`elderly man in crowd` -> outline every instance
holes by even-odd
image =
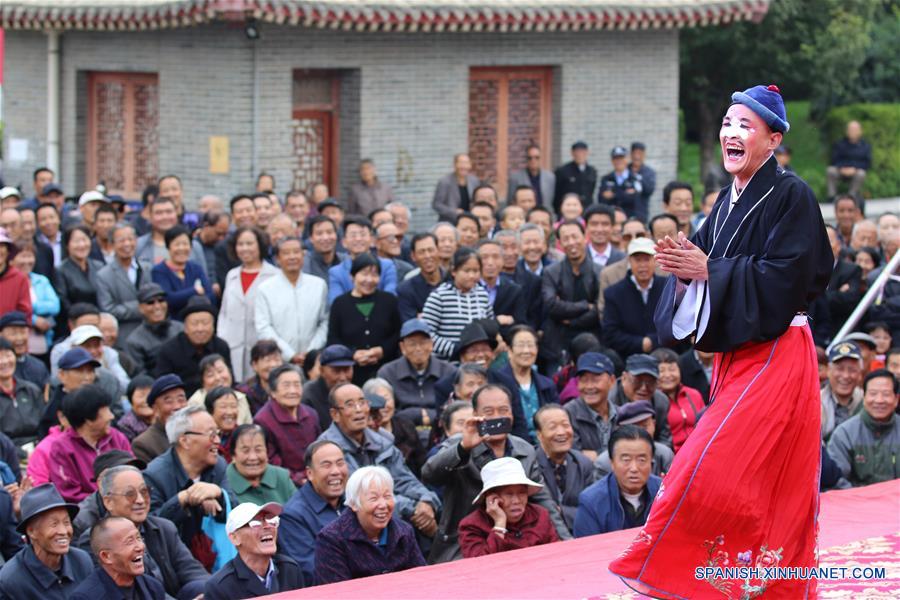
[[[411,419],[415,424],[425,426],[434,422],[437,417],[438,402],[435,397],[435,385],[439,380],[455,371],[453,366],[433,355],[433,343],[427,323],[417,318],[405,321],[401,328],[399,345],[402,356],[382,366],[378,372],[378,376],[388,381],[393,387],[399,415]]]
[[[313,582],[315,540],[321,530],[339,517],[344,509],[344,493],[349,474],[349,470],[342,448],[332,441],[318,440],[306,449],[306,484],[299,488],[284,506],[280,531],[282,551],[300,564],[306,582]]]
[[[318,416],[315,410],[301,403],[302,391],[302,376],[300,371],[295,365],[280,365],[272,371],[269,377],[271,396],[267,403],[255,414],[254,421],[266,429],[268,433],[270,463],[281,466],[288,470],[295,485],[301,485],[305,482],[306,472],[304,457],[307,447],[314,442],[321,432]]]
[[[128,465],[143,470],[146,466],[145,462],[136,458],[129,452],[117,449],[112,449],[97,456],[93,462],[93,477],[92,481],[97,482],[97,490],[88,496],[78,504],[79,510],[78,514],[72,522],[77,546],[89,552],[89,529],[106,514],[100,490],[100,478],[106,470],[119,466]]]
[[[98,494],[103,504],[98,518],[109,516],[127,518],[138,528],[146,546],[144,565],[146,573],[163,583],[166,593],[180,600],[191,600],[203,592],[203,587],[209,575],[203,567],[191,554],[172,522],[166,519],[150,514],[150,491],[140,470],[134,466],[125,464],[105,469],[98,478]],[[90,528],[83,532],[78,541],[80,547],[89,547],[91,532]]]
[[[573,527],[579,496],[582,490],[593,482],[592,467],[590,460],[583,454],[573,448],[574,432],[569,414],[559,404],[547,404],[538,409],[533,418],[538,441],[537,458],[547,491],[558,507],[570,531]]]
[[[655,264],[655,253],[652,240],[645,238],[637,238],[628,244],[628,259],[631,276],[608,288],[604,293],[605,301],[602,332],[605,343],[624,357],[637,353],[649,353],[658,346],[653,316],[665,285],[665,278],[654,274]]]
[[[672,443],[671,431],[668,422],[668,415],[670,404],[669,400],[665,393],[658,389],[659,369],[659,362],[656,358],[646,354],[634,354],[626,360],[625,370],[619,380],[609,393],[609,402],[622,408],[626,403],[641,400],[650,401],[656,412],[656,434],[653,439],[671,447]]]
[[[61,405],[61,410],[69,426],[53,444],[50,453],[50,478],[66,501],[79,502],[97,490],[93,477],[93,464],[96,457],[110,450],[117,449],[131,453],[131,444],[123,434],[111,426],[113,415],[110,406],[112,400],[98,385],[87,385],[66,396]]]
[[[274,501],[261,506],[248,502],[235,507],[228,516],[226,527],[227,534],[237,550],[238,555],[226,564],[210,578],[206,584],[203,596],[205,600],[229,600],[241,598],[254,598],[265,595],[304,588],[304,579],[299,565],[289,557],[278,553],[277,544],[282,507]]]
[[[508,182],[507,204],[514,204],[516,190],[523,186],[533,190],[537,204],[549,206],[553,201],[556,184],[556,175],[551,171],[541,168],[541,148],[535,144],[530,144],[525,150],[525,163],[524,168],[510,172]]]
[[[608,449],[613,471],[581,492],[575,520],[574,535],[580,537],[641,526],[645,523],[653,502],[662,483],[661,478],[651,473],[653,453],[653,442],[649,433],[633,425],[624,425],[617,428],[610,436]]]
[[[18,600],[64,600],[70,597],[77,586],[91,574],[93,566],[90,554],[70,546],[73,535],[72,520],[79,510],[76,505],[65,502],[52,483],[45,483],[25,492],[20,501],[21,516],[17,529],[27,540],[25,547],[9,560],[0,571],[0,597]]]
[[[162,600],[167,597],[162,583],[146,573],[145,553],[146,547],[139,531],[135,524],[127,518],[110,516],[102,520],[95,525],[91,533],[91,550],[100,566],[79,585],[71,596],[72,600],[95,600],[99,598],[124,598],[136,600]]]
[[[605,291],[628,276],[630,268],[630,262],[626,260],[621,260],[604,268],[600,275],[597,302],[598,316],[602,321],[605,305]],[[627,250],[628,244],[634,239],[648,236],[644,223],[636,219],[629,219],[622,226],[620,240],[620,249]],[[665,275],[663,271],[657,269],[657,275]]]
[[[529,479],[542,484],[541,471],[534,448],[524,439],[505,433],[482,435],[478,424],[487,419],[503,418],[512,420],[512,399],[508,390],[503,385],[489,384],[478,389],[472,398],[473,416],[467,420],[462,434],[451,436],[441,444],[440,448],[425,464],[422,471],[423,480],[431,486],[444,486],[444,506],[437,534],[428,560],[434,563],[451,561],[461,558],[458,536],[459,522],[472,511],[472,503],[482,488],[481,469],[490,461],[503,456],[511,456],[521,461]],[[556,530],[561,539],[571,539],[569,531],[555,503],[546,490],[542,489],[532,499],[549,510]]]
[[[343,241],[349,255],[339,264],[330,268],[328,272],[328,297],[329,305],[339,296],[352,290],[353,286],[352,278],[350,273],[352,261],[361,254],[370,251],[373,245],[372,226],[368,219],[362,218],[348,218],[343,223],[344,236]],[[391,293],[396,294],[398,280],[397,271],[392,261],[384,258],[378,258],[381,268],[378,289]]]
[[[865,247],[878,247],[878,231],[876,223],[869,219],[862,219],[853,225],[849,246],[852,249],[857,251]]]
[[[115,257],[101,269],[97,276],[97,293],[99,308],[115,316],[118,321],[122,340],[126,339],[144,320],[139,307],[138,291],[144,285],[152,282],[151,277],[152,264],[145,261],[139,261],[135,258],[136,236],[134,228],[127,223],[117,223],[111,233]]]
[[[214,557],[211,552],[198,553],[195,538],[201,533],[201,524],[204,516],[209,515],[221,522],[225,519],[226,493],[232,507],[237,503],[226,477],[226,464],[218,454],[219,437],[215,422],[202,406],[188,406],[173,414],[166,424],[166,431],[171,447],[152,461],[144,472],[144,476],[151,493],[151,507],[152,513],[172,521],[178,529],[182,540],[207,569],[211,568]]]
[[[379,224],[374,229],[374,242],[377,258],[390,260],[396,269],[398,284],[404,280],[408,273],[414,269],[413,265],[401,258],[403,237],[394,223],[392,221]]]
[[[371,430],[368,426],[370,407],[361,389],[351,383],[340,383],[329,392],[332,424],[318,439],[335,442],[343,451],[350,473],[363,466],[377,465],[385,467],[394,478],[399,516],[408,520],[427,537],[433,536],[437,527],[436,516],[441,507],[441,501],[437,494],[425,487],[415,476],[406,464],[402,453],[388,438]]]
[[[627,404],[618,410],[616,421],[616,426],[629,425],[634,425],[648,432],[652,438],[655,433],[656,424],[655,417],[655,410],[649,401],[639,400]],[[654,440],[654,449],[651,472],[655,475],[662,477],[667,473],[674,458],[674,453],[671,448]],[[594,478],[598,480],[608,474],[612,469],[608,451],[604,451],[594,462],[593,467]]]
[[[411,243],[411,250],[412,258],[418,268],[418,273],[409,276],[399,284],[397,291],[398,301],[398,310],[403,321],[416,318],[421,314],[428,296],[441,282],[444,275],[440,261],[437,238],[431,233],[423,233],[413,236]]]
[[[544,268],[542,276],[542,295],[543,305],[548,317],[544,328],[545,334],[542,340],[542,350],[548,358],[551,373],[560,364],[562,351],[567,349],[568,341],[581,332],[596,330],[599,326],[598,315],[595,302],[599,292],[600,266],[593,263],[587,251],[583,226],[577,221],[563,221],[557,231],[558,238],[565,252],[565,259]]]
[[[159,347],[158,358],[154,373],[157,376],[168,373],[176,373],[185,384],[185,392],[189,396],[202,387],[202,375],[199,365],[203,358],[212,354],[220,354],[230,368],[230,351],[227,343],[215,335],[215,326],[216,310],[205,297],[195,296],[190,299],[180,315],[184,325],[184,330]]]
[[[281,272],[259,285],[255,306],[254,320],[259,339],[270,339],[278,344],[284,361],[302,365],[308,351],[321,348],[326,342],[328,325],[327,284],[321,277],[303,272],[305,252],[302,241],[296,237],[287,237],[276,245],[276,256]]]
[[[168,318],[168,305],[165,292],[158,284],[150,282],[141,286],[137,293],[138,308],[143,320],[125,339],[125,350],[137,361],[139,368],[149,374],[155,373],[158,352],[160,347],[183,331],[184,327],[182,322]]]
[[[319,355],[320,373],[319,377],[306,382],[303,387],[302,402],[317,412],[321,429],[326,431],[331,425],[331,407],[329,399],[330,392],[336,385],[352,381],[354,360],[352,351],[344,345],[335,344],[325,348]]]
[[[74,392],[81,387],[95,383],[96,379],[96,369],[100,367],[100,363],[94,359],[88,351],[80,347],[69,349],[60,359],[58,364],[60,384],[51,390],[49,400],[44,409],[38,429],[38,437],[43,438],[50,432],[50,428],[59,424],[58,413],[66,396]]]
[[[0,337],[10,342],[16,357],[15,376],[17,380],[23,380],[33,384],[43,391],[50,381],[50,372],[42,361],[28,353],[28,341],[31,330],[31,324],[22,311],[11,311],[0,316]]]
[[[577,387],[579,395],[565,405],[564,409],[569,415],[574,434],[573,447],[578,450],[592,462],[607,445],[616,415],[616,405],[608,401],[609,391],[615,383],[614,366],[608,357],[598,352],[586,352],[579,357],[576,366]]]
[[[867,374],[863,382],[863,410],[838,426],[832,434],[827,447],[828,454],[837,463],[842,475],[844,485],[861,486],[900,478],[896,457],[900,450],[900,418],[895,414],[900,396],[900,383],[887,369],[879,369]]]
[[[833,346],[828,355],[827,380],[820,393],[822,408],[822,438],[827,442],[835,428],[860,412],[863,404],[863,393],[861,386],[864,373],[862,354],[857,343],[844,341]]]
[[[81,347],[88,351],[101,365],[96,371],[97,383],[102,388],[113,398],[118,400],[126,390],[130,380],[119,359],[119,352],[113,348],[105,344],[103,334],[99,327],[100,320],[98,317],[98,326],[90,325],[82,325],[73,330],[68,339],[72,347]],[[117,416],[122,413],[115,405]]]
[[[30,382],[18,379],[15,374],[16,356],[12,346],[6,339],[0,338],[0,432],[8,436],[17,447],[35,443],[38,439],[38,431],[45,404],[44,396],[42,390]],[[18,458],[14,461],[18,463]]]
[[[170,417],[188,404],[184,384],[178,375],[166,374],[156,379],[153,384],[146,400],[147,404],[153,411],[153,423],[149,428],[134,439],[132,446],[135,456],[147,463],[163,453],[169,448],[169,440],[165,428]]]

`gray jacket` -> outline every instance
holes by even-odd
[[[617,414],[616,405],[608,401],[608,418],[604,420],[579,397],[572,400],[564,405],[564,410],[568,413],[574,432],[573,448],[580,450],[588,450],[600,453],[607,448],[609,438],[614,425]]]
[[[536,451],[538,460],[547,490],[561,512],[569,529],[573,530],[579,494],[594,481],[593,467],[589,459],[581,453],[574,449],[569,450],[565,463],[565,490],[561,491],[556,482],[555,468],[543,449],[539,447]]]
[[[438,530],[429,557],[429,562],[434,563],[446,562],[462,558],[458,540],[458,530],[460,521],[474,510],[473,501],[482,489],[481,469],[489,462],[496,458],[491,449],[483,442],[468,452],[460,447],[462,435],[458,434],[449,438],[442,443],[438,452],[427,461],[422,470],[423,481],[432,486],[443,486],[444,509],[441,515]],[[533,481],[543,484],[543,478],[534,448],[527,441],[509,434],[506,455],[520,460],[527,475]],[[549,491],[544,487],[532,497],[533,501],[547,509],[558,535],[564,540],[573,538]]]
[[[655,412],[655,431],[654,440],[662,443],[672,448],[672,439],[671,430],[668,421],[668,414],[670,406],[670,402],[667,396],[662,392],[658,390],[654,392],[652,402]],[[608,399],[609,403],[619,406],[623,406],[630,401],[625,395],[622,386],[621,380],[618,380],[609,392]]]
[[[840,410],[838,410],[838,403],[831,390],[830,383],[826,382],[820,393],[821,405],[821,424],[822,438],[827,442],[836,427],[851,417],[859,413],[862,408],[863,398],[864,394],[861,388],[857,387],[854,389],[850,403],[845,409],[842,405]]]
[[[119,325],[119,339],[124,340],[141,324],[143,318],[138,307],[137,291],[142,285],[152,282],[151,275],[152,265],[149,261],[137,260],[138,270],[137,285],[133,284],[129,278],[126,270],[115,259],[100,270],[97,276],[97,296],[100,309],[115,316]]]
[[[333,442],[342,448],[350,475],[361,466],[381,466],[387,469],[394,480],[394,489],[397,513],[406,520],[412,515],[418,502],[423,501],[431,504],[437,514],[441,507],[441,501],[438,495],[423,485],[415,476],[406,464],[403,455],[391,440],[367,428],[364,431],[365,439],[362,445],[346,437],[336,424],[333,424],[319,436],[318,440],[327,440]]]
[[[159,347],[183,331],[183,323],[173,320],[168,320],[152,326],[145,322],[140,324],[125,340],[125,349],[137,362],[140,369],[151,375],[154,371]]]
[[[549,209],[552,208],[555,191],[556,181],[556,176],[551,170],[541,169],[539,182],[540,186],[541,198],[543,205]],[[509,172],[507,199],[507,204],[511,203],[515,193],[516,188],[522,186],[527,186],[531,187],[531,181],[525,169],[520,169]]]
[[[654,442],[654,452],[651,469],[651,474],[663,477],[668,471],[674,458],[674,452],[667,446],[658,442]],[[608,451],[604,451],[593,463],[593,472],[594,480],[600,480],[612,471],[611,463]]]
[[[154,266],[154,251],[152,237],[152,232],[138,237],[136,246],[135,257],[140,261],[144,261]],[[206,259],[202,244],[199,240],[195,239],[192,242],[192,249],[189,261],[193,261],[202,267],[205,273],[208,273]]]
[[[437,418],[438,403],[436,400],[434,387],[437,382],[446,376],[455,373],[456,369],[453,365],[435,356],[431,357],[427,368],[423,374],[421,381],[407,359],[403,356],[383,365],[378,371],[377,375],[386,380],[392,385],[397,405],[398,414],[411,418],[416,423],[421,423],[421,408],[427,409],[432,420]]]
[[[454,223],[461,200],[455,172],[451,172],[440,179],[437,184],[432,203],[432,207],[439,216],[440,220]],[[467,186],[470,200],[471,202],[474,191],[480,183],[479,179],[471,173],[467,175]]]

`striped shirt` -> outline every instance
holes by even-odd
[[[453,359],[463,329],[474,320],[485,318],[495,318],[488,293],[482,285],[476,285],[470,292],[463,293],[450,281],[441,284],[430,293],[423,308],[422,318],[429,326],[434,344],[434,354],[440,358],[447,360]]]

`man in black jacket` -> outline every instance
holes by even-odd
[[[560,217],[560,207],[565,194],[573,193],[578,195],[585,210],[592,201],[597,184],[598,174],[595,168],[587,163],[588,155],[588,145],[582,141],[577,141],[572,145],[571,150],[573,160],[557,168],[555,172],[556,183],[553,204],[554,211]]]
[[[849,181],[849,193],[859,199],[867,171],[871,168],[871,147],[862,137],[862,129],[859,121],[849,121],[846,128],[846,136],[833,145],[831,153],[831,159],[826,171],[828,194],[828,198],[834,198],[837,193],[837,186],[839,181]]]
[[[834,266],[828,286],[825,293],[832,328],[831,335],[846,321],[862,297],[862,270],[858,265],[845,261],[840,260],[841,244],[837,229],[830,225],[825,225],[834,257]]]

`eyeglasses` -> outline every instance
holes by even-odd
[[[265,523],[277,528],[279,526],[280,520],[280,516],[273,516],[273,517],[262,519],[263,520],[256,519],[249,521],[247,525],[252,529],[256,529],[262,527]]]
[[[129,503],[134,503],[136,500],[139,493],[145,500],[149,500],[150,496],[150,490],[145,486],[138,490],[130,489],[123,493],[115,493],[111,492],[105,495],[110,496],[121,496],[125,498]]]
[[[635,238],[644,238],[648,235],[644,232],[638,232],[633,234],[629,233],[623,233],[622,235],[622,239],[625,240],[629,240]]]
[[[366,408],[368,405],[368,401],[364,399],[360,399],[356,400],[349,400],[343,404],[342,409],[354,410],[358,408]]]
[[[404,237],[402,234],[397,234],[395,235],[385,235],[378,237],[378,241],[389,240],[393,240],[401,243]]]
[[[153,298],[143,303],[148,305],[163,304],[167,302],[167,301],[165,297],[156,297],[158,298]]]
[[[207,437],[211,442],[214,442],[220,438],[219,432],[217,430],[213,430],[208,432],[204,432],[188,431],[184,432],[184,435],[194,435]]]

